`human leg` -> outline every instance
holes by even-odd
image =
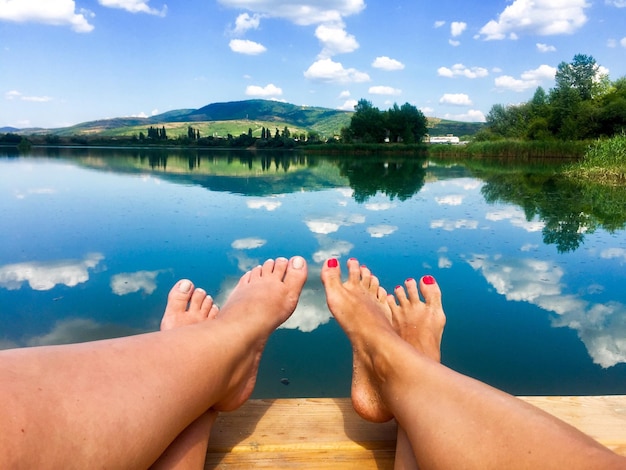
[[[306,264],[302,258],[269,260],[243,276],[224,305],[218,318],[161,332],[81,344],[0,351],[0,402],[4,404],[0,411],[3,431],[0,435],[0,466],[10,468],[53,466],[89,467],[95,462],[104,467],[146,467],[155,461],[179,434],[210,408],[225,410],[235,409],[247,399],[254,385],[261,353],[271,332],[288,318],[295,308],[306,277]]]
[[[204,466],[210,433],[218,413],[213,410],[209,409],[189,425],[167,448],[155,463],[150,467],[154,470],[167,469],[175,469],[179,470],[188,469],[200,469]],[[161,331],[164,331],[216,318],[219,311],[212,298],[202,289],[196,289],[189,280],[181,280],[174,285],[169,294],[166,308],[161,323]]]
[[[546,413],[512,396],[449,369],[409,344],[396,333],[388,319],[388,313],[379,300],[365,289],[358,289],[350,281],[354,268],[349,264],[349,281],[342,284],[340,270],[335,262],[326,262],[322,270],[322,280],[325,287],[329,308],[348,336],[356,354],[360,355],[361,375],[369,375],[369,382],[387,408],[406,432],[413,449],[419,468],[508,468],[567,468],[571,469],[624,468],[625,460],[569,425]]]

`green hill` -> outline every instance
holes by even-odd
[[[282,129],[287,126],[292,132],[299,133],[313,131],[328,137],[339,134],[343,127],[348,127],[353,113],[334,109],[309,106],[300,106],[288,103],[257,99],[250,100],[213,103],[197,109],[183,109],[173,110],[150,117],[124,117],[91,121],[64,128],[50,129],[21,129],[20,134],[49,134],[61,136],[133,136],[146,131],[150,127],[166,127],[169,138],[187,134],[187,127],[191,126],[200,131],[202,136],[213,135],[225,136],[229,134],[237,136],[252,129],[255,136],[259,136],[263,127],[273,132],[275,128]],[[429,118],[429,126],[432,135],[472,135],[482,127],[482,123],[468,123]]]

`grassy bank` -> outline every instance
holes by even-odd
[[[626,132],[608,139],[599,140],[589,146],[582,160],[569,166],[565,172],[567,176],[571,177],[584,179],[607,184],[624,184],[626,181]]]
[[[571,160],[581,158],[588,146],[588,142],[576,141],[529,141],[504,140],[500,141],[473,142],[466,145],[430,145],[428,149],[429,155],[440,157],[484,158],[517,160],[528,162],[536,160],[559,159]]]

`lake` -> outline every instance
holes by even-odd
[[[182,277],[191,279],[222,303],[242,273],[271,257],[303,255],[310,264],[310,274],[295,314],[269,339],[253,397],[322,397],[349,396],[352,364],[349,342],[327,309],[319,275],[322,262],[329,257],[338,257],[345,271],[345,261],[351,256],[368,265],[389,292],[407,278],[433,274],[441,285],[447,320],[441,356],[444,364],[514,394],[626,394],[626,189],[587,186],[557,177],[553,165],[518,166],[507,163],[455,162],[397,157],[326,157],[292,153],[126,149],[34,149],[22,154],[0,147],[0,349],[85,341],[157,330],[170,287]]]

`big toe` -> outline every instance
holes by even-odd
[[[289,260],[284,277],[284,283],[289,289],[291,291],[299,295],[306,281],[308,273],[308,268],[305,259],[300,256],[295,256]]]
[[[335,287],[341,284],[341,270],[337,259],[333,258],[327,260],[324,264],[322,268],[321,275],[322,282],[327,289]]]
[[[434,277],[429,275],[426,275],[421,278],[419,287],[426,304],[433,307],[442,307],[441,296],[441,291],[439,286]]]
[[[194,291],[192,282],[186,279],[182,279],[175,284],[170,291],[168,298],[167,310],[173,311],[178,313],[181,312],[185,312]]]

